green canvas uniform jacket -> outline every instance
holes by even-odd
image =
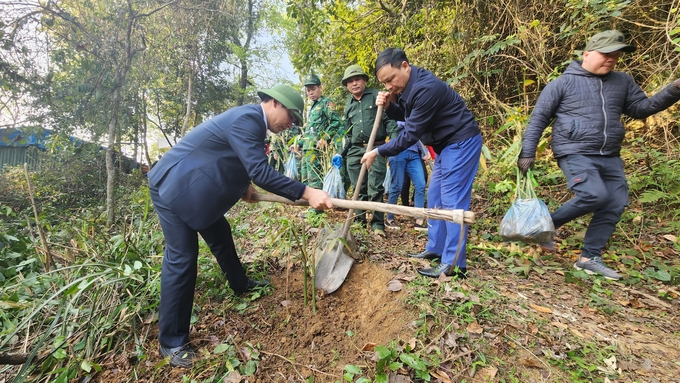
[[[379,90],[367,87],[359,100],[355,99],[351,93],[347,98],[345,104],[344,118],[345,122],[345,131],[348,132],[349,143],[354,146],[364,146],[368,143],[377,112],[376,100]],[[398,126],[395,120],[390,119],[385,112],[382,116],[382,121],[377,133],[374,145],[375,146],[385,143],[387,137],[396,137],[398,134]]]
[[[331,100],[326,97],[322,96],[312,103],[308,115],[307,122],[303,130],[304,131],[302,143],[303,150],[312,150],[316,149],[316,145],[319,140],[324,139],[328,143],[332,143],[336,151],[339,151],[341,139],[344,134],[340,117],[334,110],[334,106]]]

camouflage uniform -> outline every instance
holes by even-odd
[[[370,88],[365,88],[359,100],[355,99],[352,93],[348,95],[345,104],[344,118],[348,137],[348,145],[345,152],[347,168],[352,185],[356,186],[362,165],[360,161],[366,151],[366,145],[369,140],[377,112],[376,101],[378,90]],[[383,184],[386,174],[386,159],[382,157],[377,157],[362,183],[359,195],[359,200],[366,201],[383,202],[384,190]],[[395,120],[391,119],[383,112],[381,124],[378,129],[373,148],[383,145],[388,137],[396,137],[398,133],[398,126]],[[384,213],[373,211],[370,227],[374,230],[379,229],[384,231]],[[343,85],[347,85],[345,80],[357,75],[368,77],[359,66],[353,65],[348,68],[343,79]],[[362,223],[366,221],[365,211],[355,210],[356,220]]]
[[[342,123],[339,116],[334,110],[335,105],[329,98],[322,96],[313,102],[309,109],[306,123],[302,130],[302,137],[300,141],[300,145],[302,152],[301,181],[307,185],[322,190],[324,173],[322,157],[325,153],[329,158],[335,153],[339,153],[341,139],[343,135]],[[309,75],[305,78],[304,85],[320,85],[319,78],[315,75]],[[328,145],[328,149],[317,149],[316,147],[318,140],[325,140]],[[334,151],[329,153],[326,151]]]

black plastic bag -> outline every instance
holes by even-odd
[[[537,198],[531,180],[531,172],[529,171],[526,177],[521,177],[518,169],[518,179],[514,201],[502,221],[500,227],[500,234],[504,242],[511,242],[520,241],[526,243],[536,243],[540,244],[552,242],[555,235],[555,228],[549,210],[543,201]]]

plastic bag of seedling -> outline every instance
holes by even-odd
[[[346,195],[339,169],[342,165],[342,159],[340,155],[335,155],[332,159],[332,164],[331,168],[327,173],[324,178],[323,183],[323,189],[331,198],[335,198],[344,199]]]
[[[285,164],[284,169],[284,175],[294,180],[298,180],[298,176],[297,161],[296,157],[294,153],[290,153],[289,157]]]
[[[533,177],[531,171],[528,171],[526,176],[522,177],[518,168],[517,180],[517,184],[514,201],[505,215],[500,226],[500,234],[503,240],[507,242],[513,242],[518,241],[526,243],[548,243],[552,241],[555,235],[555,228],[549,211],[545,203],[536,196],[532,182]]]
[[[391,188],[391,168],[389,167],[387,167],[383,184],[384,189],[386,194],[388,194]]]

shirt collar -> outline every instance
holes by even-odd
[[[401,95],[399,95],[399,99],[406,98],[407,98],[409,94],[412,90],[414,86],[414,84],[417,80],[418,74],[418,67],[414,65],[411,65],[411,71],[407,85]]]
[[[263,118],[265,123],[267,135],[268,136],[270,132],[268,128],[268,124],[266,116],[266,114],[261,104],[260,106],[262,110]]]

